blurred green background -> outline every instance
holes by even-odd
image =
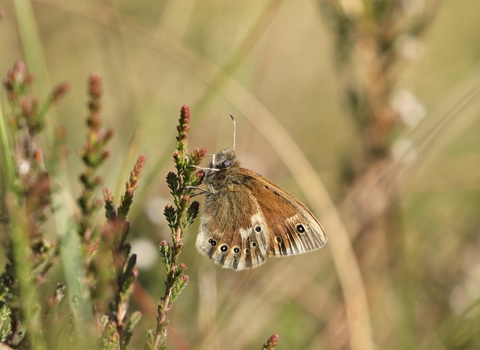
[[[322,250],[296,257],[270,261],[253,271],[237,272],[222,270],[196,252],[194,245],[197,226],[190,228],[181,260],[187,264],[191,282],[171,312],[170,341],[174,349],[256,349],[273,333],[280,334],[280,349],[322,349],[355,348],[400,349],[480,348],[480,228],[480,32],[478,24],[480,1],[468,0],[435,2],[418,0],[400,1],[405,10],[422,12],[427,6],[436,8],[425,32],[402,45],[402,58],[393,74],[388,103],[415,120],[397,123],[387,149],[399,168],[395,230],[379,236],[368,227],[352,232],[347,211],[337,208],[352,240],[339,247],[333,209],[320,210],[330,199],[338,205],[356,188],[344,175],[355,168],[363,137],[345,101],[345,85],[361,63],[350,63],[350,70],[342,69],[337,43],[339,35],[322,3],[335,3],[353,12],[352,18],[369,26],[368,5],[383,1],[255,1],[189,0],[99,1],[61,0],[15,1],[2,0],[0,6],[6,17],[0,21],[0,72],[6,73],[17,60],[25,60],[30,70],[38,76],[37,89],[43,95],[58,82],[67,81],[72,89],[48,121],[52,125],[65,124],[67,131],[69,190],[75,198],[80,188],[77,177],[82,167],[76,152],[85,138],[86,92],[87,76],[94,71],[102,77],[104,88],[102,115],[106,126],[116,129],[108,165],[102,169],[103,182],[118,196],[137,155],[146,153],[147,163],[132,214],[132,242],[145,262],[138,279],[146,292],[132,309],[139,308],[145,315],[141,322],[144,330],[155,327],[155,303],[163,290],[163,269],[159,266],[155,245],[169,237],[162,208],[170,199],[163,179],[174,164],[170,162],[180,107],[186,103],[193,113],[189,147],[204,147],[211,153],[232,146],[232,128],[229,113],[237,119],[237,155],[244,166],[258,172],[305,201],[323,223],[330,240]],[[138,329],[133,342],[141,349],[146,334]],[[374,168],[362,159],[360,176]],[[366,203],[375,206],[378,199],[372,190]],[[343,260],[342,247],[349,247],[354,253]],[[326,189],[330,197],[318,198],[319,189]],[[350,264],[360,271],[362,279],[358,280]],[[397,153],[407,150],[402,158],[395,158]]]

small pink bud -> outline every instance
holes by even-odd
[[[97,98],[101,97],[102,93],[102,84],[100,76],[96,73],[95,72],[90,74],[89,81],[89,93],[93,98]]]
[[[188,106],[187,105],[183,105],[181,109],[181,113],[182,117],[190,119],[190,110]]]
[[[42,150],[38,149],[37,148],[34,152],[34,159],[37,164],[39,164],[43,163],[43,155]]]
[[[107,187],[103,189],[103,194],[104,200],[109,202],[113,202],[113,196],[111,190]]]
[[[70,87],[68,83],[64,82],[59,85],[53,90],[51,98],[52,102],[56,102],[61,98],[69,91]]]

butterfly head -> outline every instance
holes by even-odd
[[[224,170],[230,169],[233,167],[238,167],[239,163],[236,159],[235,152],[231,150],[227,149],[226,149],[217,153],[212,160],[211,165],[210,163],[210,168],[214,169],[218,169],[219,171]]]

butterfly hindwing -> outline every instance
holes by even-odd
[[[222,190],[212,194],[207,194],[204,203],[200,231],[197,237],[196,246],[200,251],[225,268],[230,268],[236,270],[241,270],[256,267],[264,263],[267,255],[267,227],[265,219],[256,200],[249,189],[240,185],[235,185],[234,188]]]

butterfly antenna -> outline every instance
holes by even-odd
[[[230,116],[233,122],[233,152],[235,152],[236,140],[236,122],[234,116],[231,114]]]

